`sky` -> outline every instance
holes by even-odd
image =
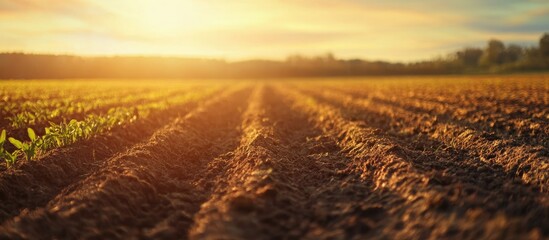
[[[495,38],[511,44],[535,45],[544,32],[549,32],[549,0],[430,0],[420,1],[396,0],[190,0],[0,0],[0,52],[21,52],[90,55],[151,55],[220,58],[231,60],[240,60],[252,58],[283,59],[290,54],[317,55],[330,52],[339,58],[360,58],[372,60],[402,61],[406,62],[434,58],[467,46],[482,47],[490,39]]]

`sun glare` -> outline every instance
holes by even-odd
[[[217,0],[53,0],[49,1],[33,0],[2,0],[0,4],[0,51],[17,51],[87,55],[162,55],[210,57],[237,60],[253,58],[283,59],[290,54],[316,55],[329,51],[342,58],[364,58],[374,60],[404,61],[428,59],[460,48],[464,45],[481,46],[488,37],[515,43],[525,43],[537,41],[541,32],[547,28],[543,25],[546,8],[540,3],[518,4],[502,4],[497,11],[470,11],[476,4],[480,10],[486,3],[473,3],[465,1],[451,2],[443,5],[435,4],[428,9],[417,4],[404,1],[353,1],[307,0],[288,1],[274,0],[251,1],[247,0],[221,1]]]
[[[206,13],[202,13],[197,9],[196,5],[187,1],[166,0],[158,4],[157,2],[147,1],[139,1],[133,10],[132,15],[138,24],[138,26],[142,26],[144,31],[155,34],[165,35],[169,35],[187,30],[196,29],[201,27],[202,18],[201,15]]]
[[[207,0],[0,0],[0,239],[436,239],[549,239],[549,14],[549,0]]]

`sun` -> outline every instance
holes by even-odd
[[[210,23],[211,15],[215,15],[212,11],[212,9],[193,1],[164,0],[160,1],[134,1],[128,15],[132,18],[133,25],[139,28],[140,32],[162,36],[169,36],[202,29],[207,27]]]

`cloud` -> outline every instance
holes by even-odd
[[[236,0],[232,1],[212,0],[115,0],[3,0],[0,5],[0,51],[49,51],[72,52],[79,54],[152,54],[221,56],[231,58],[245,58],[251,56],[280,58],[290,53],[302,53],[311,54],[332,51],[338,56],[398,60],[409,60],[426,58],[467,45],[477,45],[491,37],[522,42],[535,42],[541,33],[548,30],[544,23],[549,22],[549,4],[544,0],[481,0],[442,1],[434,0],[417,1],[345,0],[340,1],[322,0]]]
[[[545,8],[536,9],[509,15],[490,18],[480,20],[476,19],[469,23],[469,27],[483,31],[495,33],[540,33],[549,31],[549,7]]]
[[[9,13],[34,13],[38,12],[43,13],[47,13],[63,15],[76,15],[80,16],[90,14],[99,14],[104,12],[104,9],[100,8],[92,2],[85,0],[51,0],[47,1],[35,0],[3,0],[0,4],[0,13],[4,14]]]

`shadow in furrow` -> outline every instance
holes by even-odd
[[[445,237],[452,236],[457,238],[470,237],[492,237],[497,238],[505,236],[523,237],[528,235],[537,236],[546,234],[544,229],[536,219],[542,219],[546,212],[542,211],[544,207],[535,207],[525,216],[509,216],[502,211],[492,212],[479,208],[472,208],[456,194],[450,194],[453,189],[461,190],[459,184],[443,186],[436,185],[431,180],[434,172],[420,169],[406,153],[406,149],[380,134],[380,130],[369,127],[362,121],[352,121],[346,118],[342,109],[323,103],[296,90],[289,88],[282,89],[296,104],[303,111],[310,115],[310,119],[327,134],[337,138],[337,143],[343,150],[352,159],[356,169],[365,178],[373,178],[376,188],[386,189],[405,198],[408,203],[414,206],[406,209],[401,218],[405,224],[400,226],[402,230],[397,234],[398,238],[416,236],[432,236]],[[484,202],[482,198],[472,198],[478,202]]]
[[[50,126],[50,122],[57,123],[66,123],[73,119],[82,120],[87,116],[92,114],[97,115],[106,115],[110,109],[120,107],[137,106],[144,103],[161,102],[174,98],[174,97],[183,95],[193,91],[205,90],[207,88],[205,87],[200,88],[195,86],[188,89],[184,89],[176,91],[156,99],[139,98],[133,102],[129,103],[122,103],[116,102],[98,106],[83,112],[71,113],[63,114],[59,116],[32,124],[28,124],[23,128],[14,128],[10,126],[6,128],[7,135],[19,139],[28,139],[27,128],[31,128],[35,131],[37,135],[41,135],[45,134],[45,128]],[[12,151],[16,149],[9,146],[8,150]]]
[[[372,104],[371,107],[369,101],[361,99],[355,100],[351,98],[345,98],[339,94],[331,94],[325,91],[323,94],[317,93],[317,95],[322,95],[350,108],[358,108],[362,111],[370,112],[365,117],[372,115],[379,115],[369,119],[370,124],[381,124],[388,133],[394,135],[408,135],[416,137],[426,134],[435,141],[439,141],[460,151],[467,153],[474,158],[496,168],[502,167],[505,172],[527,183],[532,184],[543,192],[547,191],[549,178],[547,171],[549,160],[546,155],[548,153],[540,146],[533,148],[527,145],[521,146],[515,146],[510,141],[492,140],[487,138],[483,132],[474,131],[448,122],[442,122],[437,119],[433,119],[429,114],[423,114],[389,105]]]
[[[246,101],[250,89],[232,88],[201,104],[198,108],[155,133],[150,140],[112,158],[103,164],[90,176],[66,188],[43,208],[24,213],[5,223],[0,228],[0,237],[15,238],[98,238],[186,238],[188,228],[192,222],[192,216],[207,197],[207,187],[192,184],[198,179],[204,177],[202,171],[211,159],[236,147],[239,133],[237,126],[242,121],[240,112]]]
[[[215,165],[226,166],[225,173],[221,175],[219,186],[209,201],[205,203],[195,218],[195,224],[191,233],[191,238],[202,239],[231,238],[240,239],[285,239],[308,238],[314,239],[336,237],[367,236],[379,233],[382,225],[393,227],[385,219],[392,221],[399,218],[386,218],[388,209],[384,208],[391,202],[394,206],[404,202],[399,196],[386,192],[379,192],[373,189],[373,185],[362,180],[348,169],[351,161],[342,154],[334,139],[324,135],[310,123],[306,115],[295,110],[287,99],[268,86],[257,91],[243,127],[245,134],[238,149],[226,159],[219,159],[220,163]]]
[[[546,203],[548,197],[534,186],[525,184],[519,179],[504,171],[502,167],[475,160],[475,157],[466,152],[455,149],[435,139],[423,135],[403,134],[398,131],[391,131],[391,134],[378,133],[378,137],[387,139],[397,146],[401,146],[398,151],[404,159],[409,159],[410,165],[424,173],[428,178],[426,187],[435,189],[454,199],[454,203],[450,202],[442,210],[448,210],[455,204],[465,204],[464,207],[482,209],[495,215],[503,210],[508,216],[518,218],[527,223],[530,229],[542,229],[549,223],[544,216],[549,216],[549,207]],[[312,91],[303,91],[313,96],[320,102],[341,109],[344,117],[353,121],[364,121],[365,125],[374,127],[383,131],[394,128],[398,119],[394,119],[390,116],[343,104],[337,101],[331,100]]]
[[[536,133],[529,129],[524,129],[513,127],[507,131],[502,124],[491,126],[489,124],[480,122],[474,122],[456,118],[447,114],[436,113],[433,111],[419,107],[407,105],[397,102],[377,97],[370,99],[376,103],[390,106],[395,108],[399,108],[408,111],[435,116],[438,122],[443,123],[455,124],[467,128],[483,133],[483,137],[492,140],[503,139],[512,141],[512,145],[518,146],[523,145],[527,145],[533,147],[543,146],[545,148],[549,147],[549,142],[544,139],[539,139],[538,137],[543,129],[538,130]],[[514,119],[509,119],[510,121]]]
[[[329,89],[350,96],[354,99],[367,99],[375,103],[404,110],[436,117],[437,121],[441,123],[455,124],[465,128],[469,128],[482,133],[485,138],[492,140],[500,139],[511,140],[514,146],[526,145],[532,147],[538,147],[542,146],[547,149],[549,146],[549,141],[538,137],[549,131],[548,127],[544,127],[544,120],[533,118],[530,115],[522,118],[512,118],[508,119],[504,122],[496,119],[492,119],[492,124],[480,122],[475,122],[464,119],[459,119],[446,113],[439,113],[434,109],[428,109],[408,104],[403,104],[408,100],[404,97],[401,102],[396,102],[388,97],[374,96],[368,96],[367,93],[359,93],[336,88]],[[541,124],[541,129],[533,130],[527,125],[521,127],[507,125],[512,121],[521,121],[526,119],[534,124]],[[440,105],[449,106],[444,109],[450,109],[449,103],[438,101],[433,101]],[[411,100],[418,100],[424,102],[428,102],[431,100],[424,100],[412,97]],[[483,109],[483,111],[491,112],[491,109]],[[547,157],[549,152],[543,153]],[[509,114],[505,114],[505,117],[510,117]],[[487,114],[485,117],[489,117]]]
[[[168,124],[178,117],[186,114],[197,106],[197,102],[188,102],[163,111],[152,113],[147,117],[130,124],[116,127],[111,131],[96,136],[88,140],[83,140],[71,145],[52,150],[35,161],[22,162],[12,169],[7,170],[0,173],[0,199],[3,204],[0,205],[0,223],[19,214],[22,210],[27,211],[44,206],[65,187],[84,178],[104,162],[118,153],[122,152],[141,142],[148,140],[157,130]]]

